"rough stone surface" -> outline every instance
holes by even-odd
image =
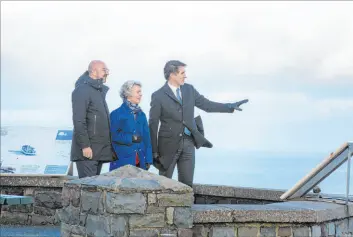
[[[186,208],[178,207],[174,209],[174,223],[177,227],[182,228],[192,228],[193,223],[192,214],[191,208]]]
[[[165,225],[164,221],[165,219],[165,215],[161,213],[156,213],[154,214],[148,214],[141,216],[143,215],[136,215],[130,216],[129,221],[129,226],[134,229],[137,228],[159,227],[164,227]]]
[[[110,228],[110,219],[109,217],[90,215],[88,215],[86,222],[86,229],[87,235],[96,236],[110,236],[111,231]]]
[[[165,207],[152,206],[148,206],[147,209],[146,213],[150,214],[151,213],[165,213],[166,209]]]
[[[178,195],[180,194],[157,194],[158,204],[160,206],[190,206],[193,204],[193,200],[194,198],[192,194]]]
[[[111,219],[111,224],[110,222],[111,228],[111,234],[115,237],[127,237],[128,235],[128,223],[125,217],[121,216],[112,216]]]
[[[61,200],[61,193],[56,191],[49,192],[45,191],[37,191],[39,192],[35,192],[35,205],[54,209],[57,209],[62,207]]]
[[[258,230],[259,232],[258,228],[254,227],[239,227],[238,230],[238,237],[242,237],[257,236],[258,234]]]
[[[311,233],[311,237],[321,237],[321,227],[319,226],[312,226],[311,231],[312,231]]]
[[[209,234],[210,229],[202,225],[194,225],[192,229],[194,236],[192,237],[208,237],[208,232]]]
[[[293,237],[297,237],[310,236],[311,233],[310,228],[311,227],[296,227],[298,228],[293,228]]]
[[[292,229],[289,227],[279,227],[278,230],[278,237],[291,237],[292,235]]]
[[[107,212],[116,214],[131,213],[144,214],[146,210],[146,198],[140,193],[126,194],[122,194],[112,193],[108,192],[106,196],[106,208]]]
[[[234,237],[235,235],[235,229],[231,227],[214,227],[211,229],[211,233],[210,237]]]
[[[276,231],[274,227],[261,227],[260,230],[260,237],[276,237]]]
[[[174,220],[174,208],[172,207],[168,207],[166,210],[166,214],[167,224],[172,225]]]
[[[160,232],[156,229],[134,229],[130,230],[130,236],[128,237],[158,237],[159,233]]]
[[[78,225],[80,222],[80,209],[72,206],[71,205],[58,211],[58,214],[61,221],[66,223],[69,224],[74,225]]]
[[[157,198],[156,194],[150,193],[148,195],[148,203],[149,205],[157,203]]]
[[[203,196],[224,197],[238,198],[256,200],[254,199],[260,200],[281,201],[280,196],[287,190],[265,189],[253,188],[235,187],[220,185],[210,185],[198,184],[194,184],[193,189],[196,196],[203,195]]]
[[[328,227],[328,234],[329,236],[337,234],[336,233],[336,229],[335,224],[331,222],[332,223],[329,223],[327,227]]]
[[[335,223],[336,225],[336,235],[343,236],[348,233],[348,219],[344,219],[346,220],[342,220]]]
[[[101,192],[90,192],[82,191],[81,198],[82,199],[81,204],[81,211],[90,213],[91,214],[97,214],[98,212],[99,204],[100,202]]]
[[[54,216],[41,216],[43,215],[32,214],[31,219],[31,225],[36,225],[34,226],[43,225],[50,225],[57,224]]]
[[[193,237],[193,231],[190,229],[179,229],[177,233],[177,236],[180,237]]]

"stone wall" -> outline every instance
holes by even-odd
[[[155,237],[159,236],[192,237],[192,214],[191,209],[194,199],[192,189],[189,187],[176,181],[144,171],[133,166],[124,166],[124,167],[102,175],[69,182],[64,184],[62,199],[63,209],[59,211],[61,223],[61,233],[63,237],[82,237],[86,236],[123,237]]]
[[[3,205],[1,208],[1,213],[0,224],[25,225],[59,225],[60,223],[56,211],[62,208],[62,202],[61,195],[62,189],[60,186],[63,184],[53,185],[53,182],[48,181],[49,179],[35,184],[30,182],[26,183],[26,185],[20,186],[11,186],[6,183],[6,177],[1,177],[1,194],[23,195],[34,197],[34,203],[27,205],[9,206]],[[9,177],[11,181],[21,185],[21,182],[15,182],[21,179],[25,179],[27,178]]]
[[[353,237],[353,219],[344,218],[346,219],[312,225],[304,224],[299,225],[297,224],[262,223],[241,223],[215,224],[205,224],[203,225],[197,224],[193,226],[194,237],[269,237]]]

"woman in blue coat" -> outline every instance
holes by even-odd
[[[111,126],[112,144],[115,152],[118,158],[116,161],[110,163],[110,171],[129,164],[148,170],[152,162],[152,153],[150,137],[148,124],[146,116],[139,106],[142,97],[141,88],[141,83],[134,81],[127,81],[121,86],[120,95],[123,100],[122,106],[111,112],[110,116]]]

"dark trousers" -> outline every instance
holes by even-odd
[[[103,162],[92,160],[87,160],[89,159],[82,161],[77,161],[76,164],[79,178],[89,177],[93,176],[100,175],[100,173],[102,168]]]
[[[193,183],[194,172],[195,164],[195,149],[194,142],[191,137],[189,137],[185,135],[178,150],[173,159],[173,161],[169,167],[166,171],[159,171],[159,175],[166,176],[164,177],[172,178],[175,167],[177,164],[178,174],[178,181],[192,187]]]

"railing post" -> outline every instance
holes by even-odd
[[[350,178],[350,170],[351,162],[351,158],[353,154],[353,143],[349,142],[348,145],[348,155],[347,168],[347,172],[346,189],[346,205],[348,205],[349,199],[349,194]]]

